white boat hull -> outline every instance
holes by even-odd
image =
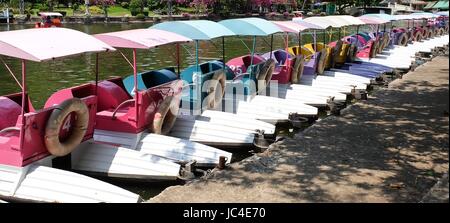
[[[109,145],[89,141],[83,143],[73,152],[71,157],[72,161],[72,169],[115,178],[138,179],[146,181],[161,180],[176,180],[179,176],[181,166],[165,158],[151,154],[133,150],[124,147]]]
[[[233,155],[231,153],[208,146],[198,143],[189,141],[189,140],[154,134],[146,133],[135,134],[127,133],[109,132],[111,131],[95,130],[94,139],[99,142],[114,144],[122,147],[128,151],[141,154],[142,157],[152,157],[152,159],[159,160],[163,158],[170,161],[167,167],[167,171],[175,173],[175,169],[169,164],[173,162],[183,164],[195,160],[198,167],[199,166],[214,166],[218,164],[220,156],[225,156],[229,163]],[[168,180],[173,176],[173,174],[168,176]]]
[[[139,195],[133,193],[113,185],[79,174],[36,164],[32,164],[24,167],[16,167],[0,165],[0,197],[9,200],[40,202],[73,203],[96,203],[101,202],[124,203],[133,203],[141,201]]]

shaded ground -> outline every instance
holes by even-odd
[[[368,101],[359,102],[344,110],[340,117],[330,116],[291,138],[275,144],[267,151],[231,165],[226,171],[215,171],[206,179],[200,179],[183,186],[169,187],[159,195],[151,199],[150,202],[419,202],[448,170],[449,125],[448,57],[438,57],[390,84],[388,89],[378,91],[369,97]]]

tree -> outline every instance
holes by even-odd
[[[108,17],[108,8],[113,5],[115,4],[115,0],[94,0],[94,4],[100,6],[102,9],[104,13],[105,17],[106,20]]]
[[[90,0],[84,0],[85,4],[85,14],[86,16],[90,16],[89,8],[90,2]]]

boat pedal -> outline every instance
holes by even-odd
[[[221,156],[220,155],[219,160],[217,167],[216,165],[217,169],[222,170],[226,168],[226,163],[228,159],[228,158],[224,156]]]
[[[315,117],[305,117],[301,116],[296,113],[293,113],[289,114],[289,120],[293,127],[300,129],[303,129],[307,127],[313,123],[317,118]]]
[[[352,89],[352,94],[355,99],[360,100],[367,100],[367,94],[368,94],[366,90],[362,90]]]
[[[340,111],[344,108],[346,107],[346,103],[344,102],[335,102],[329,105],[330,107],[330,113],[333,115],[339,116],[340,115]]]
[[[195,178],[195,174],[194,173],[196,170],[196,161],[194,160],[185,164],[183,168],[181,169],[179,178],[186,181],[189,180],[191,180]]]
[[[269,140],[264,137],[264,131],[262,130],[258,130],[255,135],[254,139],[253,144],[256,149],[255,153],[256,152],[263,152],[267,149],[268,149],[271,143],[270,144]]]

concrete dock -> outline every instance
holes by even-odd
[[[214,170],[207,178],[195,180],[185,185],[170,187],[147,202],[420,202],[444,174],[448,173],[449,165],[448,151],[449,147],[449,56],[439,56],[389,84],[388,88],[376,90],[366,101],[360,101],[343,110],[341,116],[329,116],[291,138],[275,143],[266,151],[230,165],[224,170]],[[448,192],[448,176],[446,186]]]

